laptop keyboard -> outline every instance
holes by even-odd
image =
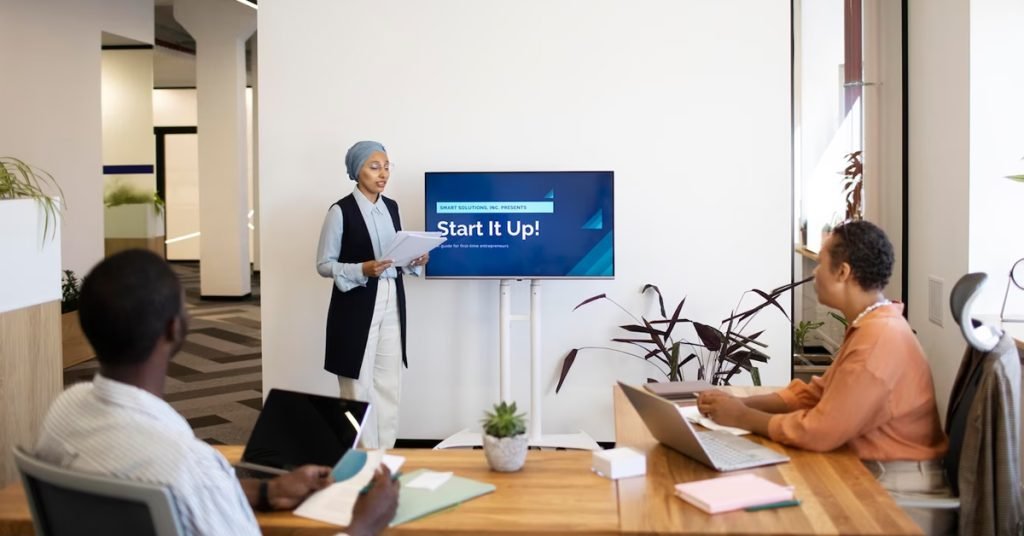
[[[715,433],[699,432],[700,440],[710,457],[719,465],[723,467],[731,467],[749,463],[762,458],[751,452],[751,448],[757,448],[756,444],[747,445],[747,440],[733,436],[723,436]],[[735,440],[744,442],[740,444]]]

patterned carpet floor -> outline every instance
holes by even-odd
[[[252,297],[239,301],[217,301],[201,300],[199,294],[199,263],[174,262],[172,266],[181,279],[186,291],[186,302],[191,315],[190,332],[182,350],[169,366],[165,399],[188,420],[198,437],[212,444],[244,444],[247,440],[262,404],[261,346],[259,278],[256,274],[252,282]],[[99,367],[95,360],[91,360],[64,371],[65,388],[77,382],[90,380]]]

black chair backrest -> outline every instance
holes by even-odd
[[[156,536],[153,519],[146,503],[102,496],[77,491],[45,482],[29,476],[27,492],[32,495],[41,527],[45,535],[60,536],[79,536],[129,534],[136,536]]]

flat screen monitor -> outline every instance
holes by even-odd
[[[428,278],[518,279],[613,279],[614,272],[614,173],[610,171],[567,171],[533,172],[427,172],[425,176],[426,230],[440,232],[448,240],[432,252],[425,272]]]

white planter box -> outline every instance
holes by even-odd
[[[0,280],[0,313],[61,299],[61,276],[60,219],[51,220],[44,237],[45,214],[36,201],[29,199],[0,200]]]
[[[164,226],[162,213],[158,213],[154,205],[150,203],[143,204],[128,204],[111,207],[105,207],[104,214],[104,238],[148,238],[164,236]]]

